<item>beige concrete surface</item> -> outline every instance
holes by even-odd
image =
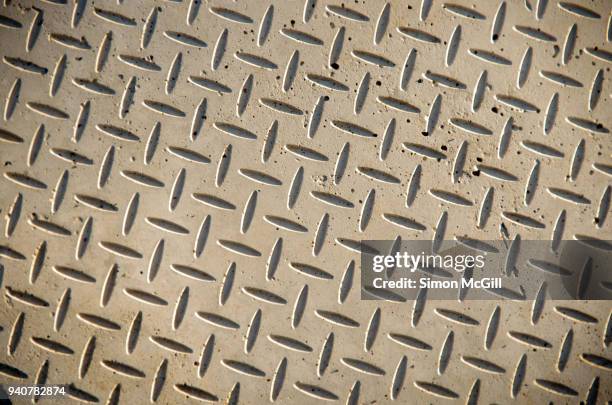
[[[604,1],[301,1],[169,1],[5,0],[0,10],[0,202],[2,233],[0,241],[0,383],[5,384],[69,384],[67,396],[58,403],[193,403],[199,400],[249,404],[370,403],[604,403],[612,399],[611,301],[546,301],[540,311],[533,301],[361,301],[359,277],[359,240],[372,239],[474,238],[478,240],[576,238],[612,239],[610,196],[612,169],[610,79],[612,26],[610,2]],[[423,224],[421,232],[388,220],[392,214]]]

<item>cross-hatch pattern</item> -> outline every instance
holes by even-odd
[[[0,8],[0,203],[2,232],[0,242],[0,383],[5,384],[66,384],[68,398],[87,403],[179,403],[206,402],[303,404],[327,401],[342,403],[549,403],[602,403],[612,399],[612,319],[610,302],[529,300],[447,301],[429,299],[424,289],[415,301],[361,299],[359,262],[364,240],[551,240],[576,239],[610,250],[612,163],[610,81],[612,22],[610,1],[505,0],[307,1],[171,1],[5,0]]]

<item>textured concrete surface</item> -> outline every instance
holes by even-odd
[[[611,9],[608,1],[394,1],[390,2],[264,1],[117,1],[5,1],[0,10],[0,94],[3,101],[0,134],[2,237],[0,244],[0,383],[69,384],[68,394],[73,401],[113,403],[190,403],[198,400],[249,403],[310,403],[329,400],[344,403],[484,403],[605,402],[612,399],[611,308],[609,301],[587,302],[431,301],[424,294],[415,302],[360,301],[358,241],[365,239],[466,238],[479,239],[612,239],[609,214],[612,167],[610,135]]]

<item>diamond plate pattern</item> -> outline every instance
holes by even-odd
[[[366,2],[288,1],[273,2],[131,1],[105,2],[49,0],[39,2],[5,0],[0,12],[0,93],[4,99],[0,132],[2,235],[0,246],[0,285],[4,296],[0,314],[0,382],[68,384],[71,400],[95,403],[189,403],[197,400],[236,403],[390,402],[541,403],[604,403],[612,399],[612,316],[609,301],[432,301],[424,290],[414,302],[361,301],[358,280],[361,239],[524,239],[605,241],[611,239],[610,212],[612,161],[609,76],[612,32],[609,1]]]

